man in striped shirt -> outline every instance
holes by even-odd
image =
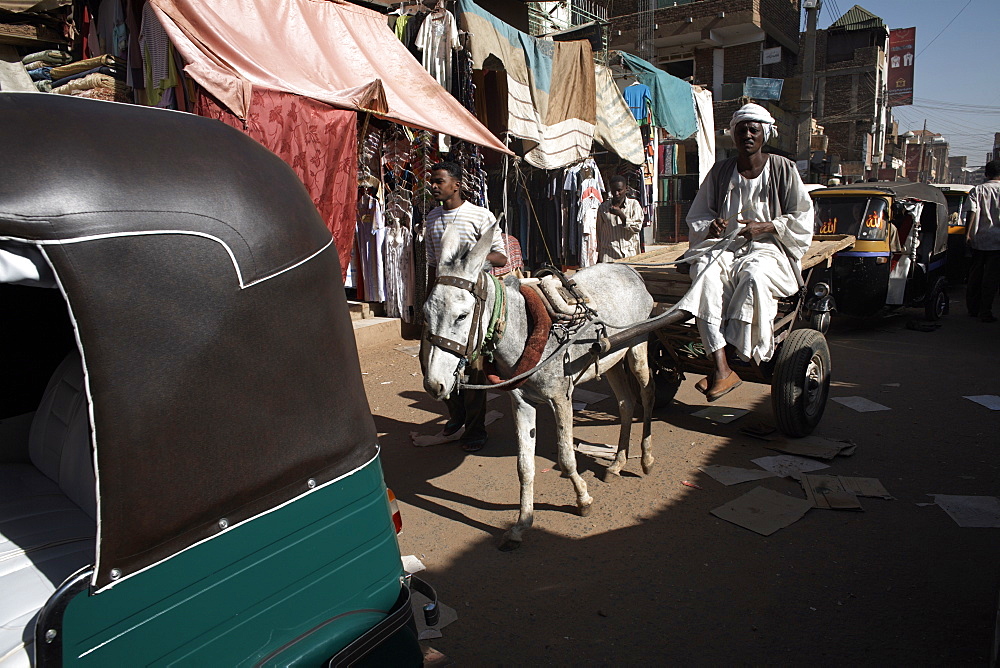
[[[437,267],[440,257],[442,237],[446,228],[456,227],[461,231],[461,242],[473,245],[494,225],[496,219],[488,209],[464,201],[461,190],[462,169],[458,164],[451,162],[441,162],[432,167],[429,187],[434,197],[442,204],[428,213],[425,219],[425,239],[429,286],[437,280]],[[445,400],[449,413],[449,419],[444,430],[444,436],[451,436],[464,426],[465,431],[461,439],[463,449],[467,452],[475,452],[483,448],[488,438],[485,425],[486,401],[486,391],[465,390],[453,393]],[[486,260],[491,267],[503,267],[508,263],[498,225],[493,228],[493,242]],[[471,368],[470,373],[470,384],[485,384],[485,378],[481,368]]]

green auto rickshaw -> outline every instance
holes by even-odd
[[[4,378],[0,409],[0,667],[177,665],[218,666],[421,665],[422,659],[410,602],[410,585],[434,592],[406,575],[401,563],[393,515],[380,464],[378,439],[365,394],[335,246],[301,182],[285,163],[243,134],[218,122],[183,113],[55,95],[0,92],[0,143],[6,148],[0,181],[0,303],[3,307]]]

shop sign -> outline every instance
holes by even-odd
[[[766,65],[771,64],[776,64],[781,62],[781,46],[769,48],[763,49],[762,63]]]
[[[783,79],[778,79],[754,77],[747,77],[744,87],[744,94],[749,97],[760,100],[780,100],[783,83]]]
[[[888,78],[888,106],[904,106],[913,104],[913,85],[915,50],[915,26],[914,28],[896,29],[890,31],[888,61],[889,59]]]

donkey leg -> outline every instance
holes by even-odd
[[[504,534],[499,550],[510,551],[520,547],[523,535],[533,524],[533,484],[535,473],[536,407],[524,399],[520,391],[514,390],[510,393],[515,417],[515,424],[518,441],[518,454],[517,467],[520,486],[520,507],[517,523]]]
[[[643,409],[643,423],[641,449],[642,453],[641,465],[644,473],[649,474],[653,468],[655,460],[651,451],[651,421],[655,395],[655,388],[648,362],[647,350],[648,344],[644,342],[631,348],[626,355],[628,365],[639,386]]]
[[[610,369],[605,374],[616,398],[618,404],[620,419],[620,431],[618,448],[614,462],[605,470],[604,481],[611,482],[618,476],[627,462],[633,416],[635,406],[634,395],[625,371],[624,362],[617,364]]]
[[[560,467],[564,475],[570,478],[575,490],[577,499],[578,513],[584,517],[590,514],[592,507],[593,499],[588,493],[586,484],[578,472],[575,452],[573,448],[573,421],[572,400],[561,394],[558,398],[549,400],[556,420],[558,456]]]

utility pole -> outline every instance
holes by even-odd
[[[917,177],[917,182],[922,183],[924,182],[923,174],[924,158],[925,149],[924,142],[927,131],[927,121],[925,118],[923,126],[923,131],[920,138],[919,145],[919,163]]]
[[[813,108],[816,56],[816,32],[817,18],[822,4],[822,0],[803,0],[803,5],[807,13],[807,28],[804,48],[802,78],[800,98],[800,114],[798,126],[797,147],[796,157],[798,162],[807,161],[806,174],[808,176],[808,163],[811,157],[811,127]]]

